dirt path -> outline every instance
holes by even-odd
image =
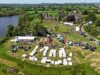
[[[94,43],[95,43],[100,40],[98,40],[98,39],[90,35],[84,30],[84,26],[86,26],[86,24],[84,24],[80,26],[81,31],[82,31],[83,33],[84,31],[88,38],[90,37],[94,39],[95,40]]]

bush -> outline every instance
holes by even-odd
[[[0,45],[7,41],[9,38],[10,37],[4,37],[0,39]]]

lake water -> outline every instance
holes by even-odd
[[[10,25],[12,25],[16,27],[18,24],[18,16],[9,16],[7,17],[0,17],[0,36],[4,36],[7,30],[7,27]]]

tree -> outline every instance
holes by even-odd
[[[92,26],[91,31],[90,33],[95,36],[98,34],[97,28],[94,26]]]
[[[13,25],[9,25],[7,28],[7,32],[6,35],[9,36],[13,36],[14,32],[14,26]]]
[[[42,25],[33,25],[34,27],[34,32],[32,33],[36,32],[34,33],[38,36],[45,36],[45,35],[50,33],[48,32],[47,28]]]
[[[100,27],[100,19],[97,19],[96,23],[97,24],[95,25]]]
[[[84,15],[88,15],[88,11],[87,10],[83,10],[82,13]]]
[[[56,26],[55,29],[56,33],[59,29],[59,26]]]
[[[89,12],[88,16],[86,18],[87,21],[90,21],[95,22],[97,18],[95,14],[96,13],[90,12]]]
[[[94,36],[98,35],[99,33],[99,31],[98,31],[96,26],[94,25],[90,25],[92,26],[86,26],[85,29],[87,32]]]

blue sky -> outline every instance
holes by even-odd
[[[74,3],[78,2],[76,3],[85,2],[92,3],[90,2],[100,3],[100,0],[0,0],[0,3],[18,3],[25,4],[23,3],[27,4],[31,3],[29,4],[42,3]]]

